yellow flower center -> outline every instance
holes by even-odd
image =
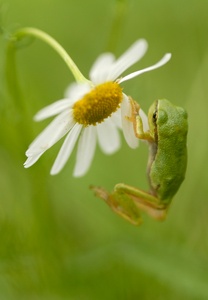
[[[102,122],[114,112],[119,108],[121,102],[123,97],[122,93],[122,89],[117,82],[107,82],[97,86],[93,89],[81,99],[76,102],[73,107],[73,113],[75,121],[85,126],[91,125],[95,125]]]

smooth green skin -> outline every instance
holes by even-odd
[[[144,211],[157,220],[163,220],[166,215],[167,209],[173,197],[178,190],[185,176],[187,161],[187,148],[186,144],[188,127],[187,114],[183,108],[175,106],[165,99],[155,101],[150,108],[148,115],[149,131],[144,133],[142,120],[139,115],[139,106],[134,100],[130,99],[132,107],[132,117],[128,120],[133,122],[135,134],[139,139],[148,141],[149,147],[149,156],[147,172],[150,186],[150,191],[146,192],[131,186],[124,184],[117,184],[114,189],[114,193],[108,193],[105,189],[97,187],[91,187],[100,198],[104,199],[109,206],[118,214],[132,223],[138,226],[141,222],[140,211]]]

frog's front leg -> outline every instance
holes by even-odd
[[[145,140],[150,143],[154,143],[155,142],[154,137],[155,136],[151,134],[150,130],[146,131],[144,130],[144,126],[142,118],[140,114],[140,105],[130,97],[129,96],[129,100],[131,105],[132,112],[130,117],[127,117],[129,121],[133,123],[134,132],[136,137],[141,140]]]
[[[100,197],[102,199],[110,206],[113,211],[135,225],[140,225],[142,221],[140,214],[142,210],[153,218],[157,220],[161,220],[165,219],[167,207],[160,203],[158,199],[152,195],[146,192],[125,184],[120,183],[115,186],[112,193],[107,192],[105,189],[98,187],[91,187],[95,192],[96,196]]]

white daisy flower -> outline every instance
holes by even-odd
[[[128,145],[132,148],[138,147],[138,140],[135,136],[132,124],[128,119],[131,115],[131,105],[128,97],[122,90],[121,83],[149,71],[159,68],[169,61],[171,54],[167,53],[159,62],[152,66],[132,73],[124,77],[120,77],[123,72],[142,58],[147,49],[147,42],[141,38],[133,44],[117,61],[112,53],[105,53],[99,56],[91,68],[89,76],[90,80],[74,83],[70,85],[66,92],[65,98],[58,101],[44,108],[37,113],[34,118],[39,121],[56,115],[54,119],[32,143],[26,152],[27,159],[23,166],[26,168],[32,166],[42,155],[46,151],[65,135],[66,137],[51,170],[52,175],[59,173],[65,165],[78,141],[78,145],[75,166],[73,174],[76,177],[83,176],[88,170],[90,166],[95,152],[96,144],[98,143],[102,151],[107,154],[111,154],[117,151],[120,147],[120,142],[119,129],[123,130],[124,136]],[[140,109],[145,126],[148,128],[147,117]]]

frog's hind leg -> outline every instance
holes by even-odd
[[[91,188],[95,193],[95,195],[104,200],[114,212],[130,222],[135,225],[140,225],[142,222],[141,215],[140,217],[142,211],[146,213],[153,218],[160,221],[165,219],[167,210],[167,207],[160,203],[158,199],[151,194],[128,185],[120,183],[114,187],[114,192],[110,193],[103,188],[99,187],[92,186]]]
[[[124,184],[120,183],[115,186],[114,191],[121,193],[124,193],[128,198],[132,200],[132,201],[137,207],[140,211],[143,211],[153,218],[160,221],[164,220],[166,218],[167,210],[167,205],[161,204],[159,200],[156,197],[149,193],[134,187]]]
[[[126,193],[123,192],[118,190],[114,190],[111,194],[103,188],[99,187],[92,186],[90,187],[95,193],[95,195],[104,200],[114,212],[122,217],[134,225],[139,226],[142,222],[142,220],[140,216],[140,210],[139,208]]]

